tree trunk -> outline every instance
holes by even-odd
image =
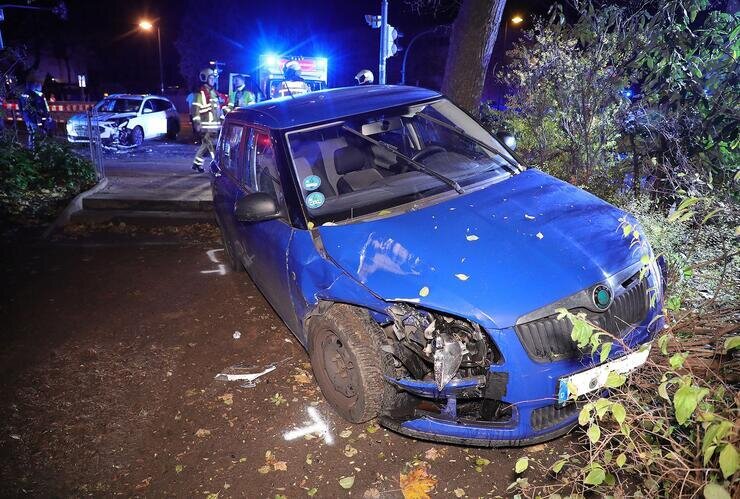
[[[506,0],[463,0],[458,14],[453,24],[448,55],[446,63],[442,90],[451,100],[470,113],[477,116],[482,95],[484,83],[494,44],[497,37]]]

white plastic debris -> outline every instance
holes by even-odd
[[[535,218],[536,217],[526,214],[525,213],[524,217],[529,220],[534,220]]]
[[[273,365],[266,368],[262,371],[257,373],[219,373],[215,378],[216,380],[225,381],[243,381],[254,382],[258,378],[276,369],[277,366]]]
[[[467,240],[473,242],[471,241],[476,241],[480,238],[478,236],[473,234],[470,234],[466,236],[466,238]]]
[[[240,339],[241,338],[241,334],[240,331],[235,331],[233,334],[233,338],[236,340]]]
[[[540,232],[539,231],[536,235],[537,238],[541,240],[542,239],[544,238],[544,235]]]

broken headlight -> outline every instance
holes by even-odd
[[[440,391],[460,373],[461,377],[482,374],[490,364],[496,361],[497,352],[483,330],[476,324],[440,313],[423,310],[401,303],[392,305],[389,310],[393,319],[392,329],[399,343],[390,349],[399,362],[417,379],[433,379]]]

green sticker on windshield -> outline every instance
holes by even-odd
[[[309,209],[315,209],[319,208],[324,204],[325,200],[325,196],[320,192],[313,192],[306,197],[306,203]]]

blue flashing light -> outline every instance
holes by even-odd
[[[278,65],[279,59],[277,55],[273,53],[269,53],[263,56],[266,64],[268,66],[272,67]]]

